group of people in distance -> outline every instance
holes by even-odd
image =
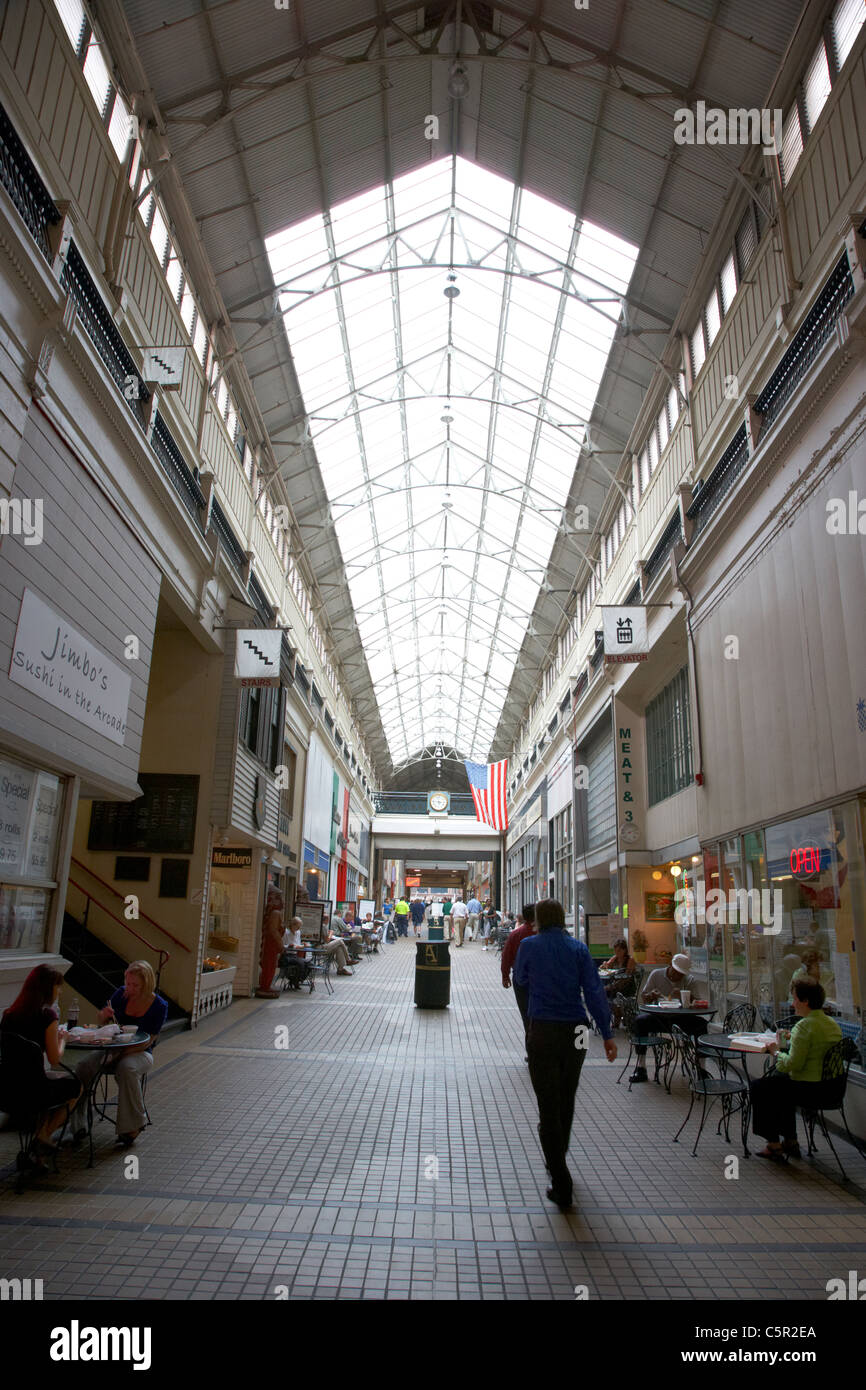
[[[599,1030],[608,1062],[617,1059],[610,993],[626,994],[636,970],[625,939],[618,940],[606,967],[618,972],[606,991],[587,946],[568,933],[562,904],[549,899],[524,905],[502,951],[501,968],[503,987],[513,989],[523,1023],[529,1074],[538,1105],[540,1142],[550,1179],[547,1197],[565,1211],[572,1207],[573,1187],[567,1156],[577,1088],[586,1053],[590,1016]],[[843,1036],[837,1022],[823,1012],[824,989],[805,971],[791,983],[796,1024],[766,1048],[775,1058],[775,1069],[751,1083],[753,1131],[768,1141],[759,1156],[778,1162],[801,1156],[796,1137],[796,1109],[809,1103],[810,1089],[820,1082],[824,1056]],[[690,975],[691,957],[678,952],[669,965],[652,970],[641,991],[641,1002],[650,1003],[687,991],[696,995],[700,984]],[[642,1034],[668,1029],[670,1020],[646,1013],[637,1015],[636,1028]],[[698,1036],[708,1031],[706,1018],[682,1013],[676,1020],[684,1030]],[[645,1048],[638,1048],[637,1067],[631,1081],[646,1081]]]
[[[308,944],[302,940],[303,920],[294,916],[284,927],[284,895],[273,885],[268,888],[264,911],[259,984],[255,997],[272,999],[279,998],[279,991],[272,988],[278,966],[285,971],[292,987],[299,988],[310,972],[310,963],[307,959]],[[364,935],[368,935],[375,953],[385,934],[381,920],[376,922],[369,911],[362,923],[356,924],[353,913],[347,910],[345,915],[335,914],[325,932],[323,940],[315,942],[316,948],[321,950],[336,963],[338,975],[351,977],[354,973],[350,966],[358,962],[363,949]]]
[[[411,932],[420,937],[423,926],[438,923],[444,927],[447,938],[456,937],[458,947],[471,940],[482,939],[484,943],[483,950],[489,949],[490,935],[503,924],[510,929],[514,923],[513,915],[498,912],[488,898],[483,904],[475,895],[465,902],[459,897],[423,897],[417,894],[410,898],[400,895],[393,902],[386,900],[383,906],[383,916],[386,922],[393,921],[396,937],[407,937]],[[441,912],[433,910],[441,906]]]

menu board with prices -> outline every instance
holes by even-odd
[[[138,774],[143,796],[131,802],[94,801],[92,805],[88,849],[92,851],[107,851],[157,853],[193,853],[199,783],[199,775],[151,774]]]
[[[24,878],[49,880],[53,877],[63,801],[63,779],[49,772],[28,767],[3,759],[0,763],[0,872]]]

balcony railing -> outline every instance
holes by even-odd
[[[210,522],[211,528],[218,536],[225,550],[230,561],[236,570],[241,574],[245,570],[247,561],[246,554],[236,537],[222,508],[215,499],[211,506]]]
[[[676,542],[682,538],[682,529],[678,509],[672,516],[650,556],[644,564],[644,576],[648,587],[655,577],[661,570]]]
[[[746,428],[744,424],[738,431],[718,462],[696,494],[687,511],[687,515],[694,523],[693,542],[705,527],[748,463],[749,454]]]
[[[270,626],[274,618],[274,610],[269,603],[262,587],[256,577],[251,574],[248,586],[248,593],[252,604],[261,620],[265,626]]]
[[[830,337],[846,303],[854,296],[854,286],[847,255],[843,254],[794,337],[790,346],[755,403],[755,411],[762,416],[761,436],[769,429]]]
[[[0,179],[46,259],[52,259],[48,228],[60,222],[60,215],[49,193],[2,106],[0,106]]]
[[[427,793],[396,793],[382,792],[373,797],[374,809],[377,814],[392,815],[412,815],[427,816]],[[450,793],[450,815],[476,818],[474,803],[471,793]]]
[[[194,473],[185,460],[161,414],[157,412],[151,439],[152,446],[157,457],[184,505],[200,530],[202,526],[202,513],[206,500]]]
[[[148,422],[150,393],[141,376],[110,312],[102,298],[76,246],[70,242],[67,252],[61,277],[61,285],[72,297],[82,324],[140,428],[145,431]]]

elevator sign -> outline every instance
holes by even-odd
[[[602,613],[604,644],[604,658],[606,662],[623,663],[638,662],[648,659],[648,641],[646,611],[645,607],[629,605],[620,607],[604,607]]]

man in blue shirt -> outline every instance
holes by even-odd
[[[478,937],[479,920],[482,909],[481,903],[474,894],[466,904],[468,912],[467,930],[473,940]]]
[[[526,1040],[530,1077],[539,1105],[539,1138],[552,1184],[546,1195],[564,1211],[572,1206],[573,1183],[566,1161],[578,1083],[588,1040],[588,1009],[602,1034],[607,1061],[615,1061],[618,1051],[612,1039],[610,1008],[587,946],[566,933],[564,909],[558,901],[548,899],[535,904],[536,935],[526,937],[519,946],[513,976],[514,983],[528,991],[529,1032]]]

